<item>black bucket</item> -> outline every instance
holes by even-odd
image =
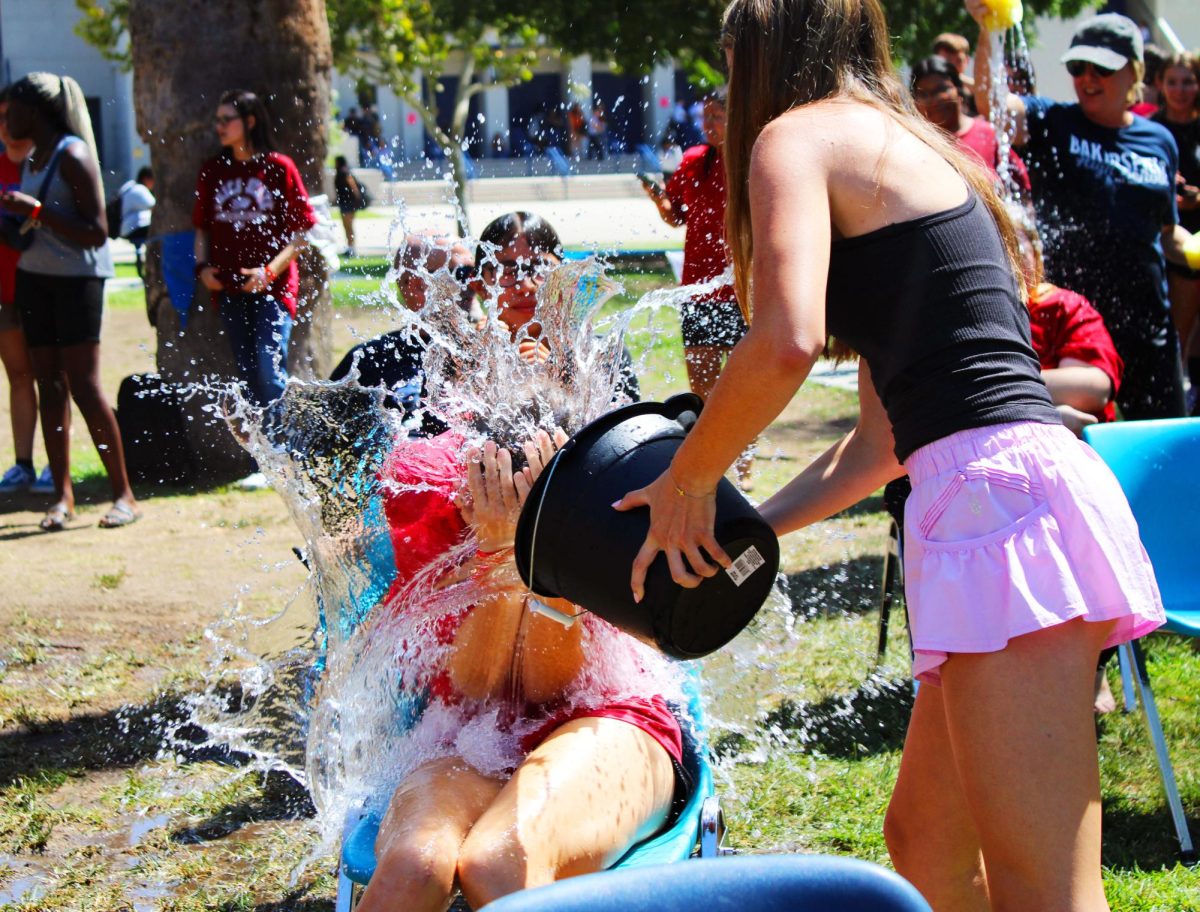
[[[648,508],[617,512],[611,505],[629,492],[647,486],[666,469],[702,407],[700,398],[690,393],[671,397],[666,403],[644,402],[617,409],[584,428],[563,446],[535,484],[522,511],[516,530],[515,559],[522,579],[535,595],[565,598],[678,659],[697,659],[724,646],[748,624],[769,595],[778,569],[779,547],[773,531],[732,483],[723,478],[717,490],[715,537],[735,563],[691,590],[680,586],[671,579],[665,555],[658,554],[648,571],[642,603],[634,603],[630,587],[631,566],[650,528]]]

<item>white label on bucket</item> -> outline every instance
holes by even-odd
[[[764,565],[765,561],[755,546],[751,546],[725,571],[738,587],[759,568]]]

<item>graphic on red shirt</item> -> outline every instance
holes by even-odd
[[[685,241],[682,280],[684,284],[694,284],[706,281],[722,274],[730,264],[729,252],[724,240],[726,193],[724,167],[719,151],[709,145],[691,147],[684,154],[681,163],[664,188],[674,210],[684,216],[687,226]],[[731,301],[736,297],[732,286],[726,286],[709,296],[712,300]]]
[[[209,233],[209,264],[218,270],[229,291],[239,290],[242,279],[239,269],[260,267],[268,263],[297,235],[307,232],[316,222],[303,181],[294,163],[285,155],[272,152],[245,161],[219,156],[206,162],[199,173],[193,215],[193,226]],[[294,318],[298,288],[298,270],[294,260],[279,276],[270,289]]]
[[[1079,360],[1104,371],[1112,381],[1114,398],[1119,388],[1124,366],[1101,316],[1082,295],[1044,282],[1031,293],[1029,300],[1032,342],[1042,369],[1055,369],[1064,358]],[[1110,399],[1101,420],[1115,421],[1115,407]]]

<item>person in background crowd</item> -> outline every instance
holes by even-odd
[[[316,218],[298,169],[291,159],[275,150],[266,107],[258,96],[246,90],[231,90],[221,97],[212,122],[223,151],[203,164],[198,176],[193,216],[196,268],[199,280],[212,293],[231,344],[238,374],[249,403],[263,408],[282,394],[286,378],[288,343],[296,313],[299,278],[295,258]],[[269,484],[263,474],[256,471],[238,484],[245,490],[263,489]]]
[[[134,180],[126,182],[118,192],[121,209],[121,218],[119,236],[130,241],[134,245],[136,270],[139,277],[143,276],[143,248],[148,238],[155,199],[153,194],[154,180],[152,169],[144,165],[138,172]]]
[[[584,154],[587,143],[587,121],[579,102],[572,102],[567,112],[568,150],[569,157],[578,158]]]
[[[722,149],[725,137],[725,92],[723,88],[712,92],[704,101],[705,144],[688,149],[665,187],[654,184],[643,184],[644,190],[655,204],[663,221],[670,225],[686,225],[682,284],[693,285],[709,281],[722,275],[730,265],[728,249],[724,240],[726,189]],[[732,286],[727,285],[682,306],[681,320],[684,354],[690,390],[705,399],[717,381],[725,361],[747,329]],[[749,457],[739,462],[739,477],[744,488],[749,488]]]
[[[1116,14],[1102,14],[1079,24],[1063,59],[1072,78],[1078,102],[1062,103],[1038,96],[1007,96],[1006,104],[1015,125],[1014,141],[1029,168],[1038,220],[1046,240],[1045,261],[1047,281],[1084,295],[1101,314],[1126,368],[1117,403],[1125,419],[1180,417],[1186,412],[1177,336],[1168,308],[1165,257],[1186,264],[1185,246],[1191,235],[1177,223],[1174,182],[1179,158],[1174,140],[1164,127],[1128,112],[1135,99],[1143,70],[1141,36],[1132,20]],[[982,22],[987,14],[985,0],[966,0],[966,8],[981,25],[976,57],[977,101],[983,114],[989,111],[988,93],[977,89],[989,82],[991,37]]]
[[[1172,55],[1156,45],[1146,42],[1143,49],[1144,72],[1142,78],[1142,96],[1136,103],[1130,106],[1131,113],[1140,116],[1151,117],[1160,109],[1161,103],[1159,88],[1160,76],[1163,68]]]
[[[354,367],[358,370],[358,382],[362,387],[384,389],[386,394],[384,402],[387,407],[402,410],[408,419],[415,416],[421,404],[423,387],[423,359],[429,339],[415,327],[407,325],[360,344],[349,350],[330,375],[330,380],[338,381],[348,376]],[[410,234],[396,254],[394,264],[398,292],[405,307],[416,314],[428,303],[429,277],[444,269],[458,282],[461,292],[457,303],[472,321],[483,317],[468,282],[473,274],[474,259],[471,251],[458,239]],[[412,429],[412,433],[439,433],[445,427],[423,419]]]
[[[34,151],[26,161],[20,190],[5,192],[0,203],[9,214],[19,217],[34,234],[32,244],[22,252],[17,265],[15,296],[39,392],[43,436],[55,487],[55,501],[39,524],[45,532],[61,531],[74,516],[75,500],[70,475],[70,398],[79,407],[108,477],[114,502],[99,521],[102,528],[124,527],[142,516],[129,482],[118,423],[99,382],[100,334],[105,279],[113,275],[102,187],[91,123],[83,93],[73,78],[34,72],[11,86],[6,117],[9,137],[33,143]]]
[[[345,157],[340,155],[335,158],[334,184],[336,204],[339,209],[347,243],[345,253],[347,257],[356,257],[354,222],[357,212],[364,210],[368,205],[366,194],[362,186],[351,170]]]
[[[0,494],[10,494],[28,491],[35,493],[54,493],[54,484],[48,464],[38,475],[33,462],[33,451],[38,409],[38,403],[33,370],[15,299],[15,282],[19,252],[10,246],[0,244],[0,357],[9,385],[10,420],[15,454],[15,463],[0,476]],[[7,128],[8,88],[0,92],[0,140],[4,147],[0,160],[0,194],[20,190],[23,165],[33,148],[32,140],[16,140],[9,135]]]
[[[975,80],[965,74],[971,62],[971,54],[970,43],[966,37],[953,33],[941,33],[934,40],[932,50],[934,55],[941,57],[951,64],[959,75],[965,111],[972,117],[978,114],[974,100]]]
[[[958,145],[978,160],[999,180],[999,145],[994,127],[984,119],[967,115],[962,102],[963,88],[959,73],[951,63],[941,56],[931,56],[920,61],[912,68],[911,89],[918,113],[953,137]],[[1007,186],[1001,192],[1012,191],[1011,195],[1025,201],[1029,201],[1030,185],[1028,173],[1019,155],[1011,147],[1008,151]]]
[[[1178,147],[1179,163],[1176,181],[1176,201],[1182,226],[1194,234],[1200,230],[1200,59],[1190,54],[1180,54],[1170,59],[1161,69],[1158,81],[1158,92],[1161,108],[1151,118],[1171,132]],[[1172,314],[1181,343],[1191,387],[1191,414],[1200,414],[1200,272],[1169,261],[1167,265]]]
[[[594,158],[603,161],[608,157],[608,134],[607,111],[603,101],[598,98],[594,103],[587,124],[587,133],[588,141],[587,158],[590,160]]]

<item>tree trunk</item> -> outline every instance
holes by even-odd
[[[128,16],[138,130],[150,148],[157,185],[151,237],[190,231],[196,177],[201,163],[219,150],[211,124],[219,96],[231,88],[246,88],[265,98],[271,114],[278,149],[294,159],[311,194],[324,193],[332,55],[324,0],[131,0]],[[167,381],[189,383],[211,376],[234,377],[232,355],[206,291],[198,285],[186,329],[182,330],[162,276],[161,245],[150,244],[146,286],[148,313],[157,326],[157,367]],[[290,342],[288,372],[302,377],[325,376],[330,367],[332,315],[327,277],[320,256],[307,251],[300,259],[301,286],[298,318]],[[188,430],[202,483],[225,481],[245,473],[250,462],[224,426],[202,407],[212,399],[200,394],[189,401]]]

